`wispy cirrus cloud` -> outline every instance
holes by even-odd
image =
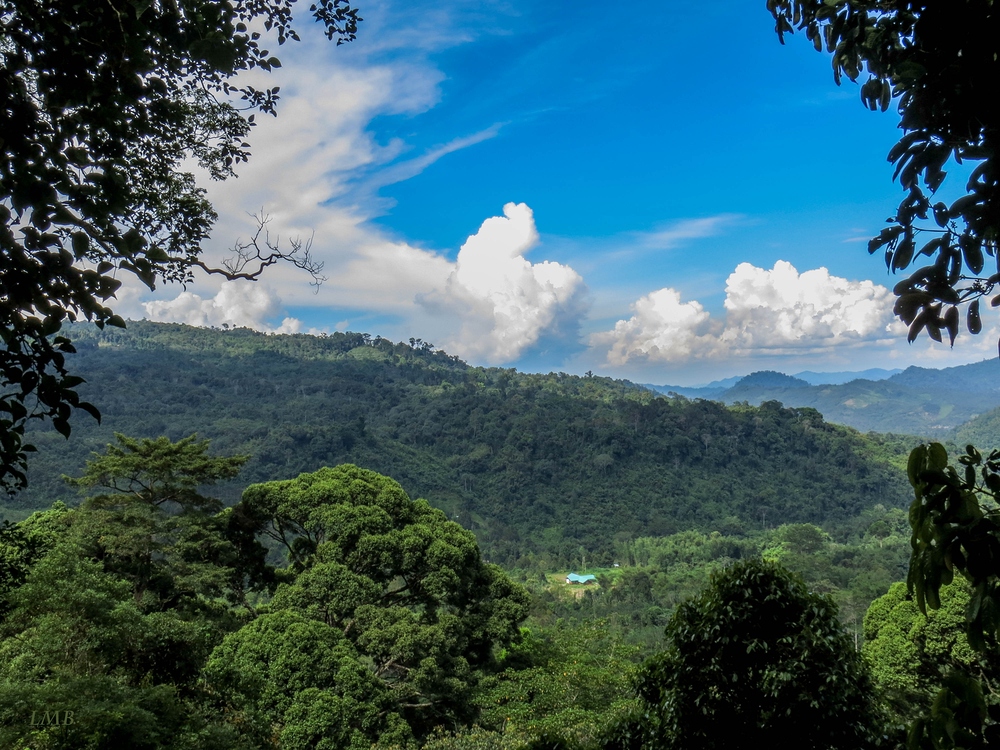
[[[408,159],[395,161],[377,169],[371,177],[361,180],[356,187],[363,193],[373,193],[382,187],[398,183],[415,177],[445,156],[481,143],[497,136],[505,123],[495,123],[489,127],[472,134],[456,138],[446,143],[430,149],[418,156]]]
[[[415,296],[443,288],[452,267],[444,255],[388,235],[372,222],[388,205],[379,188],[413,178],[438,161],[497,136],[503,123],[491,123],[412,156],[413,146],[401,138],[379,141],[372,123],[380,117],[412,117],[435,106],[441,96],[442,73],[428,58],[428,52],[463,43],[471,38],[452,17],[429,20],[445,12],[414,13],[413,24],[405,23],[406,8],[394,7],[392,19],[381,6],[366,14],[366,36],[339,49],[315,39],[282,48],[283,65],[265,83],[282,87],[277,118],[259,117],[251,135],[252,158],[238,168],[239,178],[221,182],[203,181],[219,218],[204,253],[207,261],[218,265],[233,244],[256,229],[246,214],[262,210],[270,219],[268,231],[287,248],[289,238],[313,238],[312,251],[328,280],[315,295],[308,293],[309,277],[290,267],[275,267],[267,271],[275,316],[289,301],[300,307],[406,314],[417,311]],[[192,307],[192,294],[203,301],[215,299],[222,292],[221,279],[206,277],[182,294],[168,287],[151,296],[140,289],[128,297],[140,296],[146,316],[165,320]],[[411,45],[414,34],[421,39],[421,45]]]
[[[634,251],[661,251],[673,249],[686,241],[716,235],[735,222],[743,218],[742,215],[729,213],[693,219],[685,219],[656,230],[628,234]]]

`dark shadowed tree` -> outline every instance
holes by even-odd
[[[775,563],[753,559],[737,563],[714,575],[708,588],[699,596],[680,605],[666,627],[666,649],[644,662],[638,681],[646,748],[780,748],[784,750],[824,750],[872,747],[878,736],[879,718],[866,670],[838,619],[835,605],[826,597],[809,592],[802,580]],[[622,727],[619,733],[637,732],[634,724]],[[635,746],[618,741],[608,747]]]
[[[953,581],[957,572],[972,587],[963,622],[957,625],[984,662],[992,664],[994,669],[972,670],[957,667],[949,670],[928,712],[911,727],[911,748],[982,748],[1000,745],[1000,705],[994,668],[1000,661],[1000,536],[1000,451],[995,450],[986,456],[970,445],[958,460],[958,466],[950,466],[946,449],[939,443],[918,446],[910,455],[908,471],[915,495],[910,511],[912,553],[907,585],[922,613],[942,608],[942,588]]]

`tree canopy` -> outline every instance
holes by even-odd
[[[422,500],[411,501],[397,482],[369,470],[346,465],[301,475],[298,479],[251,485],[232,513],[247,520],[286,550],[290,565],[264,614],[223,641],[206,665],[206,677],[249,736],[278,728],[286,747],[310,746],[304,736],[331,737],[339,731],[336,747],[364,747],[383,734],[399,739],[425,736],[437,726],[456,728],[476,715],[471,692],[483,671],[495,666],[494,648],[508,644],[519,635],[518,625],[528,613],[528,595],[496,566],[483,563],[474,536]],[[309,716],[313,730],[302,728]]]
[[[128,271],[152,289],[159,282],[189,282],[195,269],[222,273],[230,278],[253,278],[282,256],[317,275],[320,269],[300,243],[288,251],[257,241],[236,248],[235,258],[216,269],[201,260],[202,242],[208,237],[216,215],[185,163],[195,160],[215,179],[226,179],[249,155],[247,138],[256,113],[275,114],[279,88],[262,89],[231,82],[239,72],[252,69],[268,71],[281,64],[267,47],[299,38],[293,24],[293,0],[182,1],[165,3],[142,0],[1,0],[0,17],[0,338],[0,486],[10,490],[24,486],[27,445],[22,440],[27,419],[48,417],[63,435],[70,434],[69,418],[74,407],[99,414],[75,393],[81,379],[68,373],[65,355],[74,351],[68,337],[58,335],[65,320],[87,319],[99,325],[125,325],[108,304]],[[353,40],[360,19],[347,0],[319,0],[309,8],[329,39]]]
[[[638,691],[648,723],[647,746],[662,748],[731,748],[736,737],[740,747],[808,748],[858,748],[870,746],[878,732],[878,717],[868,678],[853,645],[837,620],[835,604],[825,597],[808,591],[803,581],[773,562],[751,559],[737,563],[715,574],[704,592],[679,606],[666,627],[666,650],[644,662],[638,681]]]
[[[956,582],[940,590],[941,607],[922,613],[903,583],[892,584],[888,593],[873,602],[864,619],[864,639],[863,654],[870,667],[873,678],[899,724],[912,724],[918,728],[917,735],[928,729],[940,738],[951,733],[962,743],[977,744],[974,731],[971,735],[959,729],[959,722],[953,722],[955,705],[949,706],[950,716],[939,715],[930,722],[921,720],[930,710],[943,682],[951,675],[953,683],[962,682],[969,686],[979,676],[987,683],[994,683],[997,672],[997,655],[972,650],[965,632],[965,613],[969,603],[969,586],[963,581]],[[974,716],[983,706],[965,706],[968,718],[981,725],[983,718]],[[991,686],[987,684],[984,691],[988,696]]]
[[[925,255],[931,260],[895,286],[896,314],[910,326],[907,340],[912,341],[924,330],[938,342],[945,331],[953,344],[960,325],[959,306],[967,304],[966,328],[973,334],[981,332],[980,298],[993,294],[1000,279],[1000,264],[993,270],[986,264],[1000,262],[1000,171],[996,160],[1000,137],[1000,110],[995,105],[996,82],[1000,79],[1000,8],[991,0],[768,0],[767,7],[774,17],[779,38],[800,29],[817,49],[831,53],[835,80],[865,78],[860,95],[866,107],[885,111],[897,99],[903,136],[887,155],[906,194],[888,225],[869,245],[869,253],[883,251],[887,267],[893,271],[907,269]],[[949,203],[936,196],[944,184],[949,162],[971,165],[964,194]],[[1000,295],[991,297],[991,306],[1000,305]]]
[[[106,488],[73,510],[60,504],[0,532],[0,744],[5,747],[102,748],[232,748],[235,732],[207,710],[199,684],[201,669],[214,648],[253,613],[246,602],[252,559],[262,568],[264,550],[233,524],[218,501],[205,495],[203,486],[235,474],[246,458],[209,456],[207,441],[134,440],[120,436],[104,455],[95,457],[76,484],[84,489]]]
[[[174,441],[195,430],[222,452],[251,455],[241,476],[245,483],[264,482],[343,463],[361,465],[397,479],[412,497],[425,497],[475,534],[487,558],[508,568],[577,565],[583,546],[588,564],[609,565],[616,560],[616,537],[666,535],[683,529],[724,530],[735,515],[748,527],[796,522],[816,523],[840,539],[859,512],[876,503],[904,506],[910,496],[900,464],[913,444],[901,438],[865,435],[823,421],[814,410],[738,406],[730,409],[716,402],[661,398],[626,381],[470,367],[441,352],[427,352],[362,334],[268,335],[247,329],[224,331],[138,321],[125,330],[73,326],[79,372],[90,380],[80,391],[107,412],[103,423],[83,422],[69,441],[40,424],[28,434],[40,450],[32,459],[29,488],[7,504],[12,508],[37,509],[65,496],[61,475],[113,440],[113,432],[168,435]],[[235,505],[244,486],[237,482],[218,488],[219,496]],[[599,454],[611,455],[614,463],[603,470],[592,461]],[[111,381],[116,388],[99,391],[99,384]]]

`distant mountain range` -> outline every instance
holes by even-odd
[[[667,385],[649,387],[657,392],[695,399],[700,398],[731,404],[745,402],[755,406],[767,401],[779,401],[786,406],[815,408],[830,422],[844,424],[860,430],[909,434],[940,439],[994,441],[1000,437],[1000,414],[987,418],[988,413],[1000,406],[1000,359],[990,359],[977,363],[938,370],[918,367],[896,370],[872,369],[854,373],[849,372],[827,373],[802,372],[792,376],[772,371],[756,372],[744,377],[717,381],[700,388],[689,388]],[[997,429],[986,426],[984,420],[997,425]]]
[[[889,370],[880,368],[872,368],[861,371],[821,372],[804,371],[788,376],[778,373],[774,374],[801,380],[807,385],[831,385],[842,384],[861,379],[876,381],[886,379],[902,372],[899,368]],[[704,398],[713,400],[748,377],[761,376],[774,371],[760,371],[747,376],[735,376],[711,382],[702,386],[645,385],[655,391],[666,394],[673,393],[690,398]]]

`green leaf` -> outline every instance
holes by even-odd
[[[69,422],[65,419],[57,417],[52,418],[52,424],[55,430],[68,439],[70,437],[71,429]]]
[[[966,266],[976,275],[980,274],[984,267],[984,258],[981,246],[981,240],[968,234],[963,234],[959,241],[964,257]]]
[[[165,250],[160,245],[152,245],[145,251],[145,257],[149,260],[155,263],[165,263],[169,261],[169,257]]]
[[[948,458],[947,449],[940,443],[934,442],[929,445],[927,455],[927,462],[928,468],[934,469],[942,471],[948,466]]]
[[[80,231],[72,233],[71,240],[74,256],[79,260],[85,257],[89,251],[90,245],[90,239],[88,235]]]
[[[976,299],[970,304],[967,315],[967,327],[970,333],[975,335],[980,333],[982,329],[982,324],[980,314],[980,300]]]
[[[949,307],[944,316],[944,327],[947,331],[949,336],[951,346],[954,346],[955,339],[958,333],[959,325],[959,311],[956,306]]]
[[[137,229],[133,227],[128,230],[122,238],[124,243],[126,253],[132,256],[136,255],[141,252],[147,243],[141,232]]]

